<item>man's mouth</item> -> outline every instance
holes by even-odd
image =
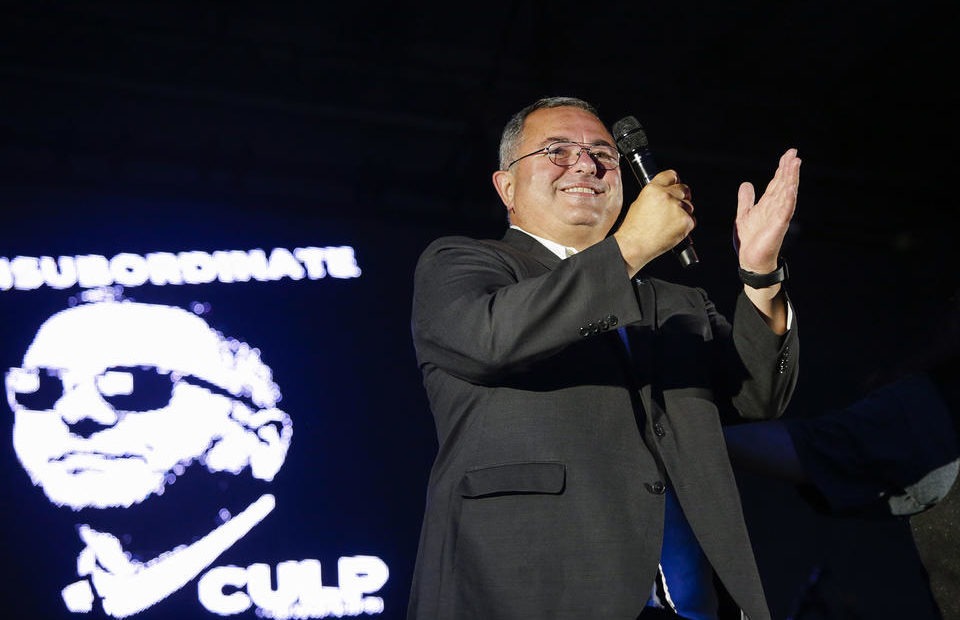
[[[582,194],[595,195],[601,192],[589,187],[578,186],[573,187],[569,187],[562,190],[565,193],[571,193]]]
[[[131,453],[115,454],[92,451],[71,451],[56,457],[51,457],[48,462],[55,463],[101,463],[105,461],[114,461],[135,460],[146,461],[145,456]]]
[[[142,455],[128,454],[114,454],[95,452],[69,452],[58,457],[50,458],[49,462],[63,468],[69,475],[77,475],[85,473],[105,473],[113,471],[115,467],[126,468],[132,463],[137,462],[146,463],[146,459]]]

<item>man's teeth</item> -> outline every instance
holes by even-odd
[[[582,193],[593,194],[597,193],[593,189],[584,187],[572,187],[564,190],[565,192],[574,193]]]

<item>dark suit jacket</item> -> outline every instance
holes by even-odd
[[[563,261],[525,233],[510,229],[500,242],[454,237],[438,239],[424,251],[416,269],[412,322],[414,344],[437,429],[439,448],[428,486],[426,510],[407,617],[419,620],[636,619],[647,601],[657,571],[663,527],[664,483],[671,484],[705,553],[732,597],[752,620],[770,618],[722,436],[718,403],[730,403],[746,418],[772,418],[782,413],[796,382],[797,325],[783,338],[772,333],[742,294],[731,327],[701,290],[652,279],[633,287],[612,237]],[[633,362],[616,330],[626,325]]]

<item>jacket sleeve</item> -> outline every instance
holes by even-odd
[[[799,327],[797,317],[794,311],[790,328],[784,335],[777,335],[769,328],[745,294],[740,293],[735,310],[732,334],[732,343],[740,366],[732,379],[732,401],[740,416],[749,419],[769,419],[779,417],[785,411],[797,383],[799,354]]]
[[[412,316],[413,339],[420,365],[434,364],[457,376],[480,384],[526,369],[532,363],[552,355],[578,341],[640,319],[640,311],[615,240],[607,239],[563,261],[551,270],[495,246],[462,237],[446,237],[433,242],[422,254],[415,270]]]

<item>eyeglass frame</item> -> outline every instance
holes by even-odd
[[[541,154],[545,154],[549,156],[550,149],[559,144],[572,144],[580,147],[575,160],[571,163],[567,165],[559,164],[552,158],[547,157],[553,164],[559,167],[568,168],[574,166],[579,161],[585,150],[597,166],[605,171],[618,169],[621,155],[617,149],[606,144],[588,144],[567,140],[557,140],[537,150],[522,156],[510,162],[505,169],[508,169],[518,162],[529,157]],[[600,164],[593,155],[590,150],[597,147],[604,147],[612,149],[617,154],[616,163],[612,168],[608,168]]]

